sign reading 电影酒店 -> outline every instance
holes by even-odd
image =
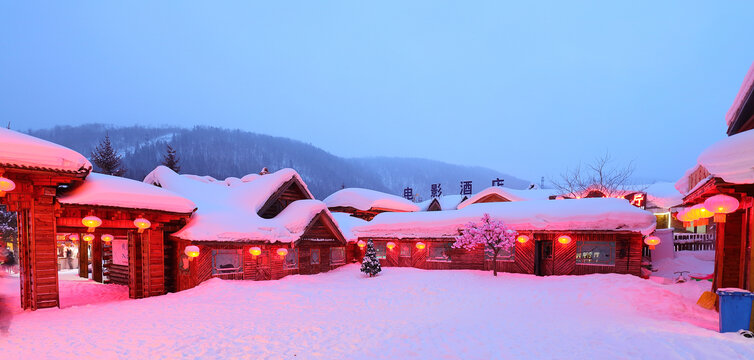
[[[111,242],[112,246],[113,264],[119,265],[128,266],[128,239],[115,239]]]

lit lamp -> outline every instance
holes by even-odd
[[[386,247],[390,250],[391,250],[397,245],[393,242],[388,242],[386,245]]]
[[[99,217],[91,215],[93,216],[87,216],[82,219],[82,224],[88,228],[87,232],[94,232],[95,228],[98,227],[102,224],[102,220]]]
[[[570,236],[566,235],[562,235],[557,238],[557,241],[561,244],[566,245],[564,244],[569,244],[571,241],[572,240]]]
[[[690,227],[694,224],[692,224],[693,220],[689,213],[690,208],[685,208],[681,210],[675,215],[678,220],[683,222],[683,226],[686,227]]]
[[[252,247],[249,249],[249,253],[253,256],[257,256],[261,254],[261,248],[257,247]]]
[[[697,218],[697,225],[707,225],[708,223],[708,218],[713,217],[714,213],[706,209],[706,207],[702,204],[698,204],[694,206],[691,208],[695,210],[694,214]]]
[[[704,205],[709,211],[714,212],[714,221],[718,223],[725,223],[726,219],[726,214],[734,212],[738,209],[739,205],[739,201],[735,198],[731,196],[725,195],[719,194],[721,195],[715,195],[705,200]]]
[[[282,257],[286,256],[288,254],[288,250],[285,248],[281,248],[277,249],[277,254]]]
[[[529,241],[529,236],[525,235],[519,235],[516,240],[520,243],[523,244]]]
[[[426,245],[425,243],[421,242],[417,242],[416,244],[416,248],[420,250],[421,250],[425,249]]]
[[[83,240],[87,242],[89,242],[93,241],[94,237],[94,235],[92,234],[86,234],[83,236]]]
[[[0,197],[4,196],[6,192],[9,192],[15,189],[16,185],[13,181],[9,179],[4,177],[0,177]]]
[[[198,257],[200,253],[200,249],[198,246],[192,245],[188,245],[190,246],[186,246],[184,252],[187,257],[191,260],[194,258]]]
[[[107,243],[111,242],[114,238],[114,236],[110,234],[104,234],[100,236],[102,241]]]
[[[648,245],[650,250],[654,250],[656,245],[659,245],[661,242],[660,238],[654,235],[652,235],[645,238],[644,241],[645,244]]]
[[[138,233],[143,233],[144,229],[148,229],[151,227],[151,223],[149,220],[142,218],[138,218],[133,221],[134,226],[138,228]]]
[[[359,240],[357,243],[358,247],[363,249],[366,246],[366,242],[362,240]]]
[[[79,236],[76,234],[72,234],[68,236],[69,240],[74,241],[79,241]]]

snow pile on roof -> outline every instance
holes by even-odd
[[[677,190],[674,183],[666,182],[657,182],[646,187],[645,191],[647,194],[648,208],[653,207],[668,209],[683,203],[683,194]]]
[[[419,206],[408,200],[401,197],[373,190],[360,188],[346,188],[333,193],[324,200],[328,207],[352,207],[358,210],[366,211],[372,209],[379,209],[389,211],[411,212],[415,211],[419,211]]]
[[[628,201],[622,199],[602,198],[592,198],[575,200],[538,200],[515,202],[483,203],[471,205],[459,210],[436,212],[394,213],[380,213],[368,224],[354,228],[353,232],[359,237],[390,237],[407,238],[446,237],[458,235],[458,229],[470,222],[477,222],[486,212],[495,220],[502,220],[513,230],[548,230],[555,231],[578,230],[617,230],[641,232],[646,235],[654,231],[656,223],[655,216],[651,213],[631,205]]]
[[[732,105],[726,114],[726,122],[729,127],[736,119],[747,98],[750,96],[754,87],[754,64],[753,62],[748,71]]]
[[[196,241],[251,241],[292,242],[298,240],[315,215],[328,209],[323,202],[315,200],[298,200],[287,206],[282,212],[272,219],[264,219],[257,214],[267,201],[286,181],[296,178],[304,184],[297,172],[292,169],[284,169],[262,176],[246,178],[250,181],[220,181],[209,178],[178,174],[166,167],[160,166],[146,176],[144,182],[154,184],[177,193],[190,199],[198,205],[198,209],[184,228],[174,234],[178,238]],[[308,189],[304,188],[311,199]]]
[[[749,184],[754,183],[754,131],[750,130],[739,133],[728,137],[712,145],[703,151],[698,158],[698,163],[703,166],[715,177],[719,177],[728,183],[739,184]]]
[[[442,210],[455,210],[465,197],[464,195],[444,195],[439,197],[430,199],[419,203],[418,204],[420,211],[427,211],[432,202],[436,199],[439,203]]]
[[[551,195],[557,195],[557,191],[553,189],[537,189],[525,190],[513,189],[497,186],[489,187],[475,194],[465,201],[459,204],[457,208],[462,209],[472,204],[489,195],[497,195],[509,200],[510,201],[548,200]]]
[[[92,167],[91,163],[82,155],[68,148],[28,135],[4,128],[0,128],[0,165],[6,165],[15,167],[48,169],[69,172],[89,172]]]
[[[192,201],[167,190],[141,182],[125,178],[95,173],[90,173],[83,183],[70,191],[58,197],[60,203],[67,204],[88,205],[153,210],[180,213],[190,213],[197,207]]]
[[[345,213],[336,212],[331,214],[332,215],[339,228],[341,232],[344,236],[347,241],[356,241],[357,239],[353,232],[353,228],[359,226],[364,225],[368,223],[367,221],[350,215],[351,214]]]

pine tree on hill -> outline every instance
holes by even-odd
[[[112,146],[108,135],[106,135],[104,139],[97,145],[95,149],[91,154],[92,163],[100,170],[98,172],[109,175],[118,176],[123,176],[126,170],[121,163],[121,156],[116,153]]]
[[[166,153],[163,158],[162,164],[177,173],[180,171],[180,165],[178,164],[180,159],[177,156],[175,151],[170,144],[166,144]]]
[[[379,261],[376,255],[376,250],[372,241],[371,238],[368,242],[366,251],[364,257],[362,261],[361,271],[367,274],[371,277],[377,275],[381,270],[381,266]]]

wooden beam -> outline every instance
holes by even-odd
[[[89,244],[83,240],[83,234],[78,234],[79,238],[78,252],[79,260],[79,277],[88,279],[88,250]]]
[[[95,236],[91,244],[92,252],[92,279],[97,282],[103,283],[103,274],[102,251],[102,242],[100,238],[101,234],[94,234]]]

